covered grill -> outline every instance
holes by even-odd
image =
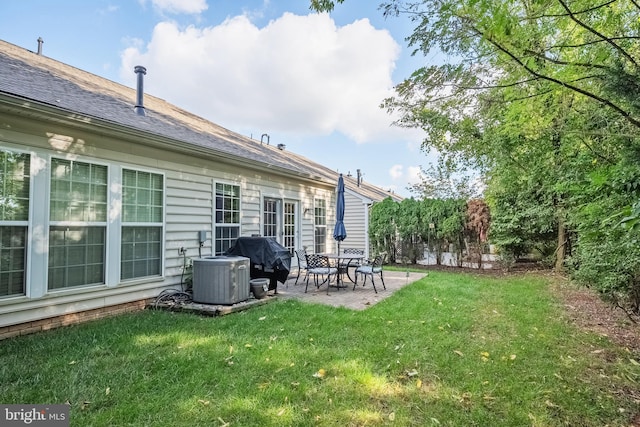
[[[262,237],[239,237],[233,246],[224,254],[246,257],[250,259],[250,275],[251,279],[262,278],[270,278],[269,290],[273,290],[277,291],[277,282],[285,283],[289,274],[291,262],[291,256],[288,250],[277,242],[274,238]]]

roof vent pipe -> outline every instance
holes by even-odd
[[[261,136],[261,144],[263,143],[263,139],[266,135],[267,141],[267,145],[269,145],[270,137],[268,134],[264,133]]]
[[[362,180],[362,174],[360,169],[357,169],[357,185],[359,188]]]
[[[37,53],[38,55],[42,55],[42,45],[44,42],[44,41],[41,36],[37,40],[38,44]]]
[[[134,71],[137,75],[137,87],[136,104],[133,110],[140,116],[145,116],[145,109],[143,103],[143,96],[144,92],[143,85],[143,76],[146,75],[146,68],[138,65],[134,67]]]

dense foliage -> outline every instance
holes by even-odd
[[[464,259],[480,264],[490,218],[489,208],[483,200],[444,199],[428,199],[416,200],[412,198],[397,202],[388,198],[374,205],[371,210],[369,233],[374,252],[387,252],[390,261],[415,263],[423,256],[425,249],[430,253],[435,254],[437,264],[441,264],[443,252],[451,252],[460,267]]]
[[[416,27],[408,39],[417,52],[441,61],[417,70],[396,88],[396,96],[384,101],[385,108],[402,114],[397,124],[425,130],[424,150],[436,150],[448,165],[480,172],[486,181],[485,199],[492,209],[492,223],[489,238],[501,247],[503,256],[516,256],[537,249],[556,270],[567,270],[575,279],[599,289],[606,298],[640,314],[640,254],[636,247],[640,225],[640,137],[640,5],[635,1],[563,0],[387,0],[380,7],[385,15],[411,18]],[[315,5],[328,12],[335,5],[331,0]]]

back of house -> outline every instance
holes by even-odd
[[[275,146],[237,134],[141,91],[145,68],[137,66],[139,88],[124,86],[0,40],[0,339],[139,308],[166,289],[180,288],[182,274],[189,258],[223,254],[239,236],[258,235],[274,238],[291,252],[304,246],[315,251],[335,250],[331,232],[335,214],[335,189],[338,173],[285,150],[283,145]]]

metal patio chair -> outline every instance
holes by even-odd
[[[309,275],[313,275],[316,288],[320,288],[326,281],[327,285],[327,295],[329,292],[329,284],[332,276],[337,276],[338,272],[338,268],[332,267],[327,256],[316,254],[307,254],[306,257],[308,273]],[[308,276],[307,278],[305,289],[305,293],[307,292],[309,281]],[[318,282],[318,276],[322,276],[322,282]]]
[[[355,273],[355,280],[353,289],[354,291],[356,287],[358,282],[358,275],[362,275],[363,279],[362,285],[364,286],[366,282],[366,278],[370,277],[375,293],[377,292],[374,279],[374,275],[379,275],[381,282],[382,280],[383,288],[386,290],[383,277],[383,265],[386,257],[386,253],[381,253],[368,262],[356,268]]]
[[[294,285],[297,285],[300,275],[301,271],[305,271],[305,280],[308,280],[308,276],[309,274],[306,257],[307,254],[305,249],[298,249],[300,250],[295,250],[295,254],[297,258],[298,262],[298,270],[296,279]]]

